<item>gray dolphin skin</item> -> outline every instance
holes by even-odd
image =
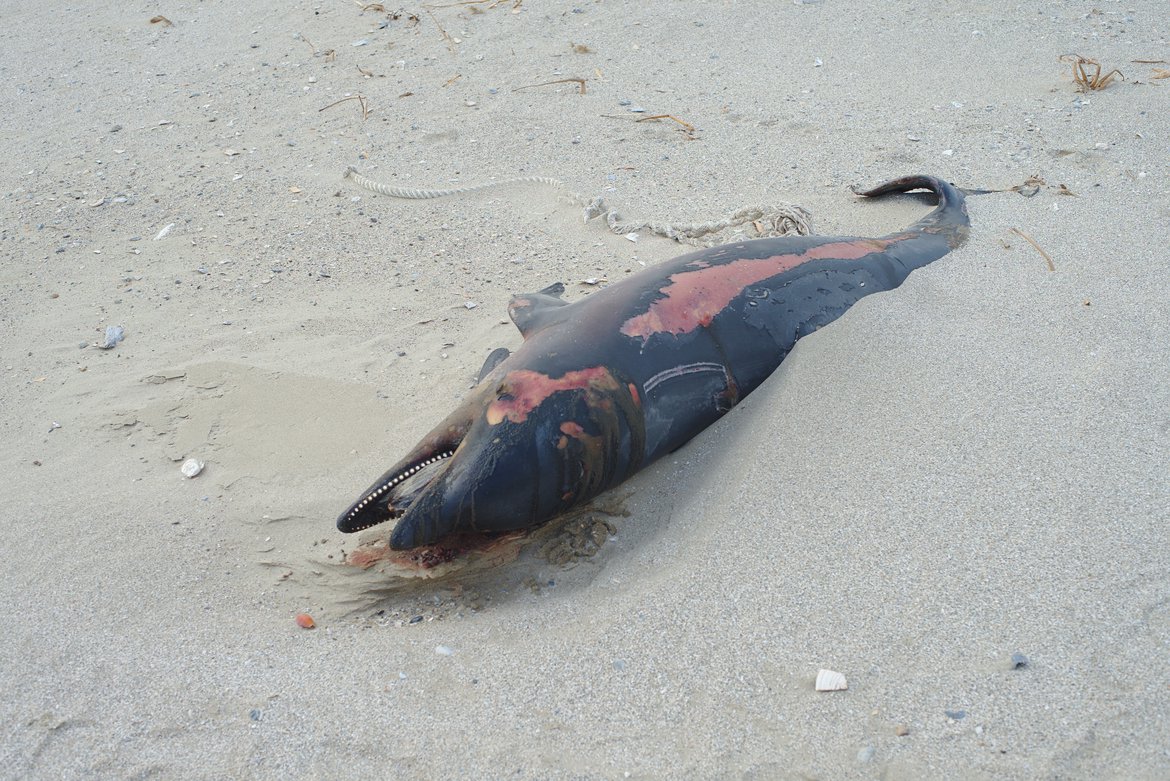
[[[647,269],[572,303],[562,300],[563,284],[512,298],[508,312],[525,339],[513,354],[499,349],[490,356],[466,401],[362,494],[336,521],[341,532],[355,532],[396,518],[388,543],[396,551],[435,544],[454,534],[504,532],[535,527],[613,487],[662,456],[676,450],[722,416],[777,369],[798,340],[843,315],[861,297],[898,287],[912,271],[940,258],[966,241],[970,225],[962,193],[936,177],[917,175],[890,181],[859,194],[868,198],[926,188],[938,197],[938,207],[907,229],[878,238],[808,236],[747,240],[690,253]]]

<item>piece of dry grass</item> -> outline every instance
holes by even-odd
[[[1013,227],[1010,230],[1024,239],[1038,251],[1046,261],[1050,272],[1055,272],[1055,265],[1050,255],[1032,238],[1017,228]]]
[[[684,135],[689,140],[695,140],[697,139],[695,126],[673,115],[667,114],[660,114],[638,118],[636,122],[658,121],[664,119],[669,119],[679,124]]]
[[[514,92],[531,88],[556,84],[567,83],[577,83],[579,86],[579,94],[583,95],[586,94],[586,80],[582,78],[568,78],[517,87],[512,90]]]
[[[319,109],[319,113],[336,106],[347,101],[356,100],[359,104],[361,111],[363,120],[367,119],[370,113],[367,100],[362,94],[356,94],[341,99]]]

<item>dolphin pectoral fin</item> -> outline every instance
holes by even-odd
[[[515,295],[511,300],[508,307],[509,316],[525,338],[546,324],[550,313],[569,304],[560,298],[565,289],[563,283],[557,282],[535,293]]]
[[[510,351],[506,348],[500,347],[491,352],[485,361],[476,379],[477,384],[483,381],[486,376],[511,355]]]

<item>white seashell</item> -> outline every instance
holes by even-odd
[[[827,691],[840,691],[848,688],[846,679],[844,675],[838,672],[824,669],[820,669],[816,675],[815,690],[820,692]]]
[[[199,475],[203,470],[205,466],[205,462],[193,458],[187,460],[182,464],[181,469],[182,474],[188,478],[193,478]]]

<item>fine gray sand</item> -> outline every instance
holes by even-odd
[[[1163,0],[1036,2],[516,2],[365,8],[354,2],[77,2],[68,7],[0,0],[0,336],[1,475],[0,776],[8,778],[885,778],[1170,778],[1170,78],[1170,42]],[[424,580],[343,565],[358,540],[335,531],[334,517],[462,399],[489,350],[521,341],[504,313],[510,295],[565,281],[569,298],[692,248],[644,233],[636,243],[587,222],[550,187],[516,186],[421,203],[374,195],[342,177],[350,164],[381,182],[441,188],[539,174],[606,201],[629,219],[684,222],[714,219],[748,204],[794,202],[811,210],[818,234],[876,236],[903,228],[933,208],[925,194],[861,201],[848,188],[913,173],[936,174],[963,187],[1006,190],[1038,176],[1032,198],[1010,190],[968,198],[973,228],[968,244],[802,342],[775,376],[717,425],[601,500],[589,513],[540,530],[518,554],[461,562],[447,578]],[[1102,91],[1076,92],[1068,52],[1124,72]],[[818,668],[844,673],[848,691],[814,692]],[[99,350],[108,326],[123,326],[124,342]],[[179,473],[188,457],[207,463],[194,480]]]

